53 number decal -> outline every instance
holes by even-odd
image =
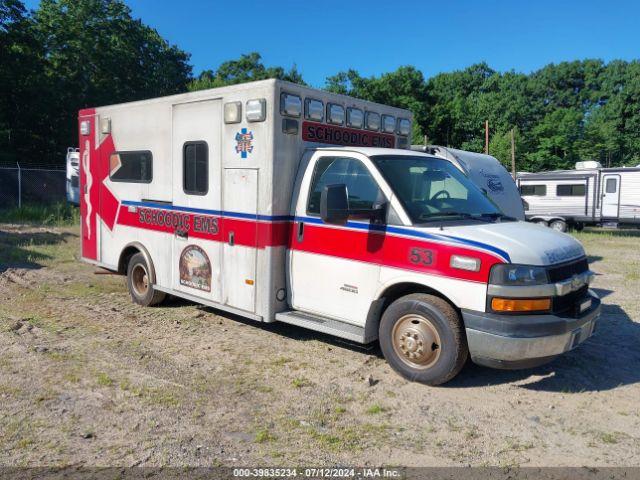
[[[409,256],[409,261],[414,264],[419,265],[428,266],[433,265],[435,259],[435,255],[433,251],[428,249],[422,248],[414,247],[410,249]]]

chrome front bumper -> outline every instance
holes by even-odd
[[[528,368],[548,362],[557,356],[578,346],[593,334],[601,311],[600,301],[595,292],[588,290],[592,300],[592,306],[578,317],[560,317],[552,315],[500,315],[471,311],[462,311],[470,354],[475,363],[497,368]]]

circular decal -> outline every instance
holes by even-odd
[[[180,256],[179,262],[180,284],[192,288],[208,292],[211,291],[211,265],[208,257],[203,249],[195,245],[188,245],[182,252]]]

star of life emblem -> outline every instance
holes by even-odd
[[[240,132],[236,133],[235,139],[236,141],[236,148],[235,146],[236,153],[240,153],[241,158],[247,158],[248,154],[252,152],[254,147],[252,144],[253,137],[253,133],[245,128],[242,128]]]

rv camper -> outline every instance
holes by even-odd
[[[525,203],[525,213],[527,220],[543,224],[562,232],[571,226],[579,230],[588,225],[601,225],[613,227],[624,226],[640,226],[640,168],[603,168],[597,161],[576,162],[576,169],[519,175],[517,182],[522,197]]]
[[[147,306],[159,304],[168,293],[260,322],[285,322],[365,344],[377,340],[390,365],[407,379],[434,385],[448,381],[459,372],[468,356],[478,363],[503,368],[527,367],[543,363],[579,345],[592,334],[600,312],[600,301],[588,285],[592,277],[582,245],[572,238],[504,215],[451,160],[410,150],[411,112],[277,80],[257,82],[79,111],[82,260],[125,275],[132,301]]]
[[[433,145],[422,146],[418,145],[412,145],[412,150],[425,152],[438,157],[447,159],[459,167],[471,181],[475,183],[500,209],[505,214],[519,220],[525,220],[523,204],[518,188],[512,176],[496,158],[490,155]]]
[[[67,201],[76,205],[79,205],[79,148],[68,147],[66,157],[66,195]]]

